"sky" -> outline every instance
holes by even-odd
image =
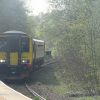
[[[46,13],[47,12],[49,7],[48,0],[26,0],[26,5],[30,11],[33,11],[31,12],[35,15],[38,15],[40,13]]]

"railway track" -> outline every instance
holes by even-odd
[[[45,62],[44,63],[43,65],[39,66],[35,69],[34,69],[33,73],[36,72],[40,71],[41,70],[46,67],[50,67],[48,65],[54,64],[55,63],[59,61],[60,60],[51,59]]]
[[[47,100],[45,98],[40,95],[32,89],[31,88],[28,84],[28,83],[25,82],[25,86],[27,90],[28,92],[29,90],[29,93],[32,93],[30,94],[36,97],[40,99],[38,100]],[[58,62],[54,60],[55,59],[50,59],[50,60],[44,63],[39,70],[42,68],[47,67],[45,66]],[[37,71],[38,71],[38,70],[37,69]]]
[[[26,82],[25,85],[25,86],[30,93],[34,96],[38,98],[40,99],[38,100],[47,100],[45,98],[41,96],[36,92],[32,89],[31,88]]]
[[[9,83],[7,84],[16,90],[19,91],[23,94],[29,96],[31,98],[35,97],[34,98],[36,97],[37,98],[40,100],[47,100],[35,91],[33,90],[30,84],[25,82],[26,83],[21,83],[21,86],[19,81],[19,83],[14,82],[16,83],[12,84],[14,83],[10,84]],[[58,60],[53,59],[49,59],[51,60],[46,61],[41,67],[40,69],[36,70],[36,72],[41,70],[46,67],[50,67],[48,65],[56,63]],[[34,72],[33,71],[33,73],[34,73]],[[23,84],[23,85],[22,86],[22,84]],[[33,99],[33,100],[34,100],[35,99]]]
[[[57,62],[59,60],[52,59],[46,62],[41,66],[44,66],[49,65]]]
[[[38,98],[40,99],[38,100],[46,100],[46,99],[36,92],[32,89],[31,88],[30,84],[29,86],[28,83],[25,82],[25,86],[26,88],[31,94],[32,95]],[[43,64],[39,70],[36,71],[38,71],[43,68],[47,67],[47,65],[53,64],[59,61],[60,60],[51,59],[49,60]]]

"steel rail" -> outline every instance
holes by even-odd
[[[25,82],[25,86],[30,93],[35,96],[39,98],[39,100],[47,100],[45,98],[41,96],[33,90],[32,90],[28,84],[26,83]]]

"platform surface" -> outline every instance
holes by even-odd
[[[0,100],[31,100],[33,99],[29,98],[18,92],[8,86],[1,81],[0,82]]]

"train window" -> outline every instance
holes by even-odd
[[[21,51],[24,52],[28,52],[29,50],[29,38],[25,37],[23,37],[22,40],[21,45],[22,43],[21,47]]]
[[[8,45],[10,52],[15,52],[20,50],[19,43],[19,39],[14,37],[10,37],[8,41]]]
[[[5,51],[7,46],[7,42],[4,38],[0,38],[0,51]]]
[[[38,45],[38,47],[42,47],[44,45]]]

